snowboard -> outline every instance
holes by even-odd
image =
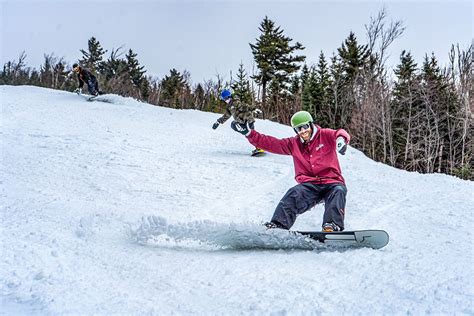
[[[337,247],[367,247],[375,249],[379,249],[386,246],[389,241],[389,237],[388,233],[382,230],[359,230],[357,231],[327,232],[315,231],[291,231],[297,235],[301,235],[328,245],[333,245]]]
[[[75,93],[79,96],[85,99],[85,100],[90,102],[95,100],[98,96],[88,95],[89,94]]]
[[[90,102],[94,101],[98,101],[108,103],[113,103],[113,99],[109,96],[111,95],[101,94],[96,96],[85,94],[77,94],[80,96],[86,100],[86,101]]]

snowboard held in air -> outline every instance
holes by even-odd
[[[308,231],[292,231],[292,233],[310,238],[329,245],[333,245],[337,247],[367,247],[377,249],[381,248],[387,245],[389,241],[389,237],[388,233],[382,230],[360,230],[358,231],[327,232],[315,231],[314,232]]]

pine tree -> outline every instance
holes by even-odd
[[[338,72],[337,84],[337,88],[335,97],[336,101],[335,107],[336,111],[336,118],[335,127],[348,126],[351,121],[353,109],[357,106],[360,106],[364,91],[364,87],[363,76],[361,76],[361,71],[369,59],[370,53],[366,45],[359,45],[355,33],[351,32],[338,50],[337,66],[341,72]]]
[[[267,90],[271,90],[270,105],[276,106],[281,93],[285,93],[288,89],[292,78],[292,74],[298,71],[300,67],[299,63],[305,61],[305,56],[294,55],[297,50],[302,50],[305,48],[298,42],[294,45],[290,45],[292,39],[283,35],[283,31],[280,27],[276,27],[274,22],[267,17],[261,22],[259,29],[262,33],[257,40],[255,44],[250,44],[251,49],[259,71],[257,74],[251,77],[262,87],[262,108],[267,111]]]
[[[243,65],[243,63],[241,63],[238,70],[237,75],[237,80],[233,82],[231,86],[233,93],[238,99],[247,104],[253,104],[253,94],[250,87],[250,82],[247,78],[247,75]]]
[[[182,74],[175,69],[171,69],[170,74],[166,76],[161,82],[161,95],[160,99],[163,105],[174,108],[182,108],[182,105],[180,101],[180,97],[182,92],[186,87],[186,82]]]
[[[325,57],[322,51],[319,56],[318,64],[316,70],[316,86],[314,98],[315,106],[315,117],[317,118],[318,124],[325,127],[330,125],[330,108],[332,103],[331,98],[330,90],[331,82],[329,68]]]
[[[146,78],[144,75],[146,71],[142,69],[146,68],[144,66],[140,66],[138,61],[136,57],[138,55],[131,50],[133,49],[129,49],[129,51],[125,56],[127,64],[127,70],[130,77],[130,79],[132,83],[135,87],[140,87],[142,83]]]
[[[403,51],[400,57],[400,64],[396,66],[395,73],[397,79],[394,85],[393,91],[393,95],[390,108],[391,112],[393,136],[394,147],[396,159],[395,166],[408,170],[416,170],[417,161],[420,159],[416,150],[416,144],[419,140],[418,138],[420,125],[418,124],[423,115],[423,110],[418,92],[419,88],[419,82],[417,73],[417,65],[409,52]]]
[[[315,111],[316,105],[315,94],[318,88],[317,85],[316,75],[316,71],[314,67],[312,67],[307,71],[304,82],[303,86],[302,97],[302,109],[312,114],[314,118],[316,110]]]
[[[132,51],[132,49],[129,49],[129,53],[125,56],[127,64],[127,71],[130,79],[133,86],[137,92],[137,97],[143,100],[147,100],[149,95],[149,82],[144,74],[147,71],[143,69],[146,67],[140,65],[137,59],[137,54]]]
[[[53,55],[48,55],[44,54],[44,62],[40,69],[40,76],[41,84],[43,87],[52,88],[53,86],[53,63],[54,63],[53,59]]]
[[[369,59],[370,53],[366,45],[359,45],[356,37],[354,33],[351,31],[348,37],[342,44],[340,48],[338,48],[338,53],[342,63],[346,78],[348,82],[353,82],[356,78],[360,71],[364,66]]]
[[[194,90],[193,97],[194,98],[193,100],[194,108],[197,110],[205,110],[205,92],[203,87],[199,82]]]
[[[128,73],[127,61],[121,58],[122,52],[120,52],[121,48],[120,46],[119,48],[112,51],[109,57],[106,61],[102,63],[102,73],[104,76],[106,82],[115,78],[116,79],[122,76],[126,73]]]
[[[306,63],[305,63],[301,69],[301,73],[300,78],[302,89],[304,89],[304,85],[305,85],[307,79],[308,79],[310,71],[310,67],[309,69]]]
[[[345,127],[348,120],[344,110],[348,108],[347,103],[347,90],[346,79],[344,75],[344,68],[339,56],[334,54],[331,59],[331,63],[329,68],[330,76],[332,80],[330,86],[327,93],[331,96],[330,101],[330,105],[328,109],[328,113],[329,121],[328,127],[335,129]]]
[[[95,37],[91,37],[88,41],[88,47],[87,51],[82,49],[80,50],[83,55],[82,59],[80,61],[83,66],[94,72],[102,70],[101,64],[103,59],[103,55],[108,51],[102,48],[100,43]]]
[[[37,86],[41,86],[40,76],[38,71],[35,69],[33,69],[30,75],[29,84],[30,85]]]

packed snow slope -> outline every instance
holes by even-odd
[[[107,102],[88,102],[73,93],[38,88],[1,86],[1,220],[0,309],[7,313],[60,314],[146,314],[150,315],[183,314],[292,314],[473,314],[473,183],[445,175],[409,173],[374,162],[352,147],[340,160],[347,183],[346,229],[384,229],[390,234],[390,243],[379,251],[367,248],[345,250],[313,249],[241,249],[232,245],[232,238],[252,240],[252,232],[260,232],[262,222],[269,220],[280,198],[295,184],[291,157],[270,154],[258,158],[250,157],[251,147],[244,137],[231,130],[228,122],[213,131],[210,126],[220,115],[190,110],[176,110],[154,106],[111,95],[105,97]],[[320,230],[323,206],[319,205],[298,218],[295,229]],[[255,125],[258,131],[280,137],[293,136],[292,128],[259,119]],[[235,230],[247,232],[245,236],[235,234]]]

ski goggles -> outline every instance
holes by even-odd
[[[294,130],[298,133],[302,131],[307,130],[311,127],[311,124],[310,123],[306,123],[306,124],[299,126],[295,127]]]

